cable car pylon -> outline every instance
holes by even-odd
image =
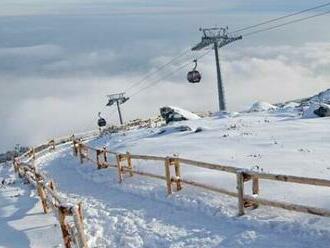
[[[109,95],[107,96],[108,98],[108,104],[107,102],[106,106],[111,106],[116,103],[119,117],[120,124],[123,125],[123,120],[121,111],[120,106],[122,104],[129,100],[129,99],[130,98],[125,96],[125,92],[121,92],[123,93],[118,93]]]
[[[242,39],[242,36],[233,36],[228,34],[228,27],[224,28],[220,28],[214,27],[216,28],[200,28],[200,31],[204,32],[203,33],[203,35],[201,39],[201,42],[199,43],[190,50],[195,51],[197,51],[205,48],[213,44],[213,48],[215,52],[216,67],[217,75],[218,92],[219,106],[219,111],[225,111],[226,109],[222,78],[221,74],[218,49],[223,47],[235,41]]]

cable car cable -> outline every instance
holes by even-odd
[[[131,83],[127,88],[125,91],[128,91],[135,87],[139,85],[143,82],[148,78],[165,68],[165,67],[169,65],[178,59],[182,57],[187,54],[187,53],[191,51],[191,48],[189,47],[184,50],[176,56],[164,64],[160,66],[154,71],[152,71],[148,73],[139,80],[139,81]]]
[[[184,63],[171,73],[173,74],[168,74],[164,77],[161,78],[157,80],[152,82],[147,86],[134,93],[130,96],[130,98],[139,94],[143,91],[155,86],[163,80],[172,76],[178,72],[182,69],[192,63],[189,61]],[[212,49],[210,49],[198,57],[196,58],[199,59],[200,59],[208,54]]]
[[[259,23],[245,27],[235,30],[229,33],[230,34],[231,34],[247,30],[264,25],[284,19],[298,15],[314,10],[322,8],[328,6],[330,6],[330,2],[327,3],[313,7],[296,12],[282,16],[275,18]]]
[[[149,81],[154,81],[158,80],[158,78],[166,77],[166,74],[171,73],[171,66],[181,65],[181,64],[191,60],[190,58],[186,57],[191,55],[186,53],[186,56],[181,58],[177,59],[177,61],[171,61],[171,63],[167,63],[166,65],[166,69],[165,67],[156,74],[155,72],[154,75],[148,77],[148,80],[145,79],[143,83],[142,81],[139,86],[141,86],[141,88],[143,88],[151,82]],[[139,90],[138,88],[137,90]]]
[[[291,24],[296,23],[310,19],[321,16],[326,15],[330,13],[330,10],[328,10],[328,11],[316,14],[311,16],[300,18],[284,23],[269,27],[246,33],[241,36],[245,37],[250,36],[255,34],[271,30],[281,27],[286,26]]]

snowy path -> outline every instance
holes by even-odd
[[[34,247],[59,247],[61,244],[61,236],[60,229],[57,224],[57,221],[53,215],[54,214],[44,214],[38,197],[35,195],[35,191],[29,184],[23,184],[22,180],[17,178],[9,167],[2,164],[0,167],[0,247],[13,247],[17,248]]]
[[[71,154],[70,150],[55,153],[40,159],[40,165],[43,170],[58,183],[60,191],[66,193],[72,198],[82,199],[85,212],[85,221],[91,247],[267,247],[271,243],[273,247],[311,247],[316,245],[320,247],[328,247],[330,240],[330,231],[328,219],[291,213],[274,209],[270,213],[269,208],[263,208],[240,218],[235,217],[236,209],[236,202],[233,198],[207,192],[197,191],[189,187],[169,197],[165,197],[165,187],[163,181],[151,180],[141,177],[127,178],[122,186],[117,183],[116,170],[109,169],[97,171],[94,165],[86,163],[81,166]],[[322,228],[318,228],[321,224]]]

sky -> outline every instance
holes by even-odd
[[[186,74],[193,66],[192,60],[204,52],[189,52],[162,71],[151,76],[141,83],[136,84],[146,74],[154,71],[163,64],[200,41],[199,27],[227,27],[233,30],[321,4],[326,1],[293,0],[289,1],[279,0],[222,1],[210,0],[201,1],[189,0],[172,1],[158,0],[59,0],[55,2],[47,0],[2,0],[0,4],[0,152],[12,148],[15,144],[34,145],[58,136],[95,128],[99,110],[110,124],[117,124],[118,118],[114,108],[105,107],[108,94],[126,91],[131,98],[123,107],[123,116],[126,121],[136,118],[143,118],[157,115],[162,105],[174,105],[194,111],[216,111],[218,107],[214,55],[212,50],[198,61],[198,69],[202,74],[201,84],[192,85],[186,82]],[[227,106],[230,111],[246,110],[253,102],[260,100],[274,103],[308,96],[330,87],[330,34],[326,25],[330,20],[328,15],[274,30],[246,37],[220,50],[220,58]],[[174,73],[184,62],[188,66]],[[146,87],[156,81],[160,81],[153,87]],[[320,11],[330,10],[329,5]]]

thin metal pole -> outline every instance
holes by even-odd
[[[116,104],[117,102],[117,107],[120,121],[120,124],[123,125],[123,122],[121,113],[119,101],[117,99]]]
[[[215,58],[216,62],[217,76],[218,90],[219,108],[220,111],[225,111],[226,109],[224,96],[224,92],[222,83],[222,79],[221,75],[219,59],[218,50],[218,46],[216,41],[214,44]]]

